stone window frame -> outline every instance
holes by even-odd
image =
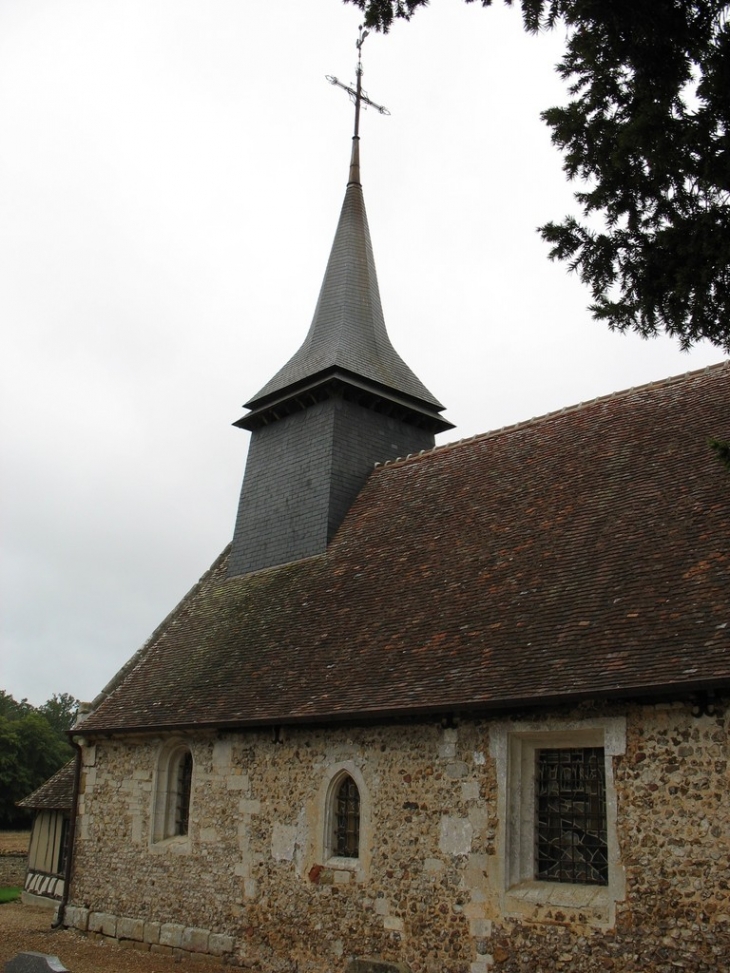
[[[496,764],[498,779],[498,799],[497,866],[491,872],[490,880],[504,915],[529,918],[536,921],[549,920],[556,910],[577,910],[588,925],[609,926],[615,922],[615,904],[625,898],[625,871],[620,859],[617,829],[617,798],[612,759],[626,752],[626,717],[597,717],[584,720],[500,723],[492,727],[489,747]],[[599,885],[544,881],[535,878],[535,770],[536,752],[541,749],[584,748],[603,747],[605,760],[606,814],[608,861],[608,885]]]
[[[363,881],[369,872],[371,856],[372,835],[371,816],[371,800],[368,788],[361,772],[352,760],[346,760],[333,765],[328,768],[321,785],[318,799],[319,813],[319,838],[316,856],[325,868],[354,875],[357,881]],[[335,828],[336,806],[339,789],[345,777],[350,777],[358,788],[360,804],[358,857],[343,857],[335,855]]]
[[[195,759],[190,742],[180,737],[162,743],[157,755],[151,820],[150,849],[157,852],[172,850],[178,853],[190,853],[191,843],[189,822],[192,816],[195,775]],[[192,762],[188,807],[187,812],[188,827],[186,833],[178,835],[176,819],[178,813],[180,769],[183,762],[188,756]]]

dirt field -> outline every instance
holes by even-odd
[[[27,854],[29,848],[30,838],[30,831],[0,831],[0,855],[14,854],[21,853]]]

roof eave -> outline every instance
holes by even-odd
[[[279,420],[294,412],[301,411],[326,398],[338,393],[357,400],[366,407],[375,411],[393,413],[403,420],[435,433],[446,431],[455,426],[439,414],[443,406],[435,407],[430,403],[395,393],[392,389],[338,366],[331,366],[282,391],[253,400],[246,404],[251,411],[232,425],[252,431]]]
[[[180,731],[256,729],[290,726],[321,726],[429,717],[441,718],[455,714],[479,716],[496,715],[506,711],[553,708],[561,706],[582,704],[588,701],[603,702],[641,700],[657,701],[686,698],[730,690],[730,677],[719,679],[707,678],[695,681],[670,682],[659,685],[637,685],[607,689],[602,691],[520,696],[489,700],[464,699],[451,701],[440,705],[385,707],[363,710],[351,710],[325,714],[281,714],[263,718],[181,722],[147,724],[143,723],[95,728],[84,726],[70,732],[73,736],[108,737],[124,734],[143,734]]]

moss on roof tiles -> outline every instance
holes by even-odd
[[[328,720],[380,714],[505,705],[511,702],[730,683],[730,556],[726,541],[730,507],[728,475],[707,446],[708,437],[730,434],[730,366],[725,365],[608,398],[374,470],[326,554],[225,581],[225,556],[154,635],[130,672],[85,724],[87,730]]]

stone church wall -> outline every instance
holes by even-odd
[[[188,737],[194,760],[189,835],[152,842],[158,760],[169,737],[90,741],[85,748],[73,881],[66,922],[91,933],[133,940],[141,947],[178,956],[207,952],[260,971],[345,971],[351,958],[376,958],[405,965],[414,973],[537,973],[555,971],[570,973],[667,973],[681,969],[697,973],[715,973],[730,966],[730,801],[728,797],[728,718],[724,712],[693,716],[690,704],[675,703],[599,711],[593,707],[541,717],[522,713],[519,720],[472,720],[445,727],[436,721],[386,726],[231,732]],[[607,888],[518,881],[520,828],[529,828],[522,806],[527,785],[520,777],[515,752],[528,767],[530,748],[544,738],[559,746],[593,740],[604,740],[613,776],[608,789],[610,881]],[[325,830],[328,785],[342,769],[350,773],[362,793],[360,859],[327,858]]]

